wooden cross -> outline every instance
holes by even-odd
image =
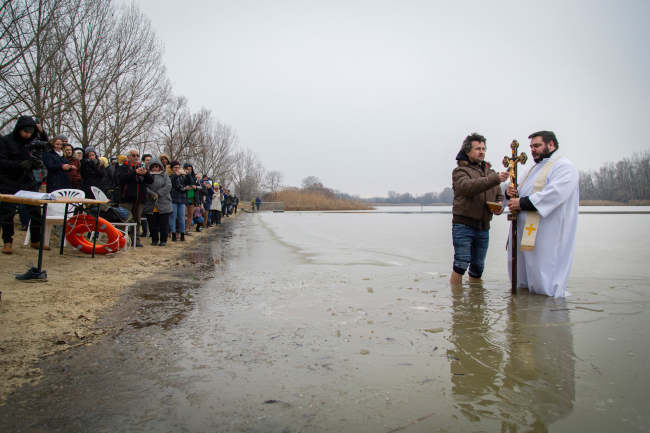
[[[505,156],[503,160],[503,164],[509,171],[511,184],[516,188],[518,187],[517,182],[517,164],[525,164],[527,160],[527,156],[523,151],[521,154],[517,155],[519,144],[517,140],[513,140],[510,146],[511,148],[511,156]],[[517,218],[517,212],[511,212],[508,217],[511,222],[511,227],[512,237],[511,241],[512,261],[512,265],[511,272],[512,276],[511,285],[511,290],[513,294],[516,294],[517,286]]]

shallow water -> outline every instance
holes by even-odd
[[[447,283],[451,261],[451,216],[443,213],[417,214],[384,213],[362,214],[288,213],[258,213],[237,219],[224,235],[215,233],[212,254],[215,276],[185,293],[183,306],[191,299],[192,306],[174,326],[129,327],[114,338],[63,357],[44,367],[48,373],[39,388],[23,390],[0,412],[0,425],[21,426],[13,431],[163,431],[354,432],[503,431],[511,432],[650,431],[650,356],[647,333],[650,326],[648,215],[580,214],[576,255],[567,300],[556,300],[524,294],[510,296],[504,247],[508,225],[502,216],[494,221],[484,283],[452,292]],[[8,414],[30,418],[30,422],[8,422]]]

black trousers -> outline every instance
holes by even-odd
[[[14,227],[14,217],[16,213],[18,204],[16,203],[0,202],[0,222],[2,229],[2,238],[5,243],[13,243]],[[25,207],[30,217],[31,222],[30,231],[31,242],[36,242],[40,240],[41,222],[41,211],[40,206],[30,206],[26,205]]]
[[[151,234],[152,242],[157,243],[158,241],[163,242],[167,242],[169,231],[169,227],[170,217],[171,213],[167,213],[163,214],[156,212],[146,215],[149,227],[149,230]]]

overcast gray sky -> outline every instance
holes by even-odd
[[[528,154],[528,134],[544,128],[556,131],[562,152],[584,171],[649,148],[647,129],[650,110],[650,59],[648,54],[650,1],[363,1],[135,0],[148,16],[165,47],[165,62],[176,94],[188,97],[191,108],[207,107],[217,119],[236,128],[242,146],[253,149],[267,169],[283,172],[285,184],[298,186],[305,176],[318,176],[327,187],[362,196],[386,195],[389,190],[417,194],[449,187],[455,157],[463,138],[473,130],[487,136],[487,159],[499,167],[512,139],[518,139]]]

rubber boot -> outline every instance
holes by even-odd
[[[180,233],[180,241],[185,241],[185,233]]]
[[[171,239],[174,243],[175,242],[177,241],[176,234],[174,231],[171,235]]]

